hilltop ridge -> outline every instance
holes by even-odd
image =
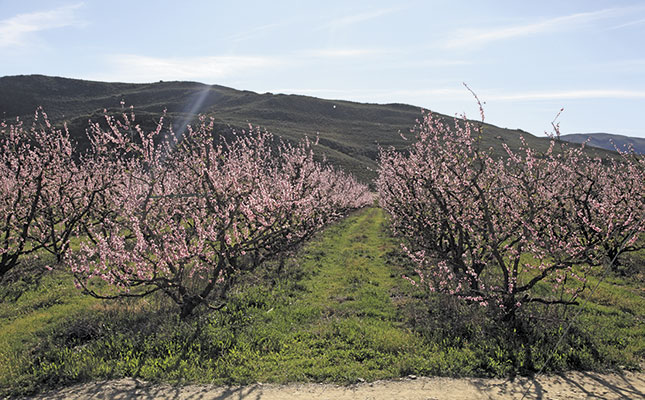
[[[560,139],[572,143],[581,143],[586,142],[588,146],[614,151],[617,148],[622,151],[628,151],[631,145],[637,154],[645,154],[645,138],[632,137],[623,135],[604,133],[575,133],[571,134],[561,135]]]
[[[28,120],[38,106],[42,106],[55,123],[67,122],[72,136],[83,142],[88,120],[100,120],[104,107],[115,113],[119,110],[121,100],[135,107],[138,122],[145,128],[150,128],[165,109],[176,128],[194,119],[195,114],[205,114],[214,118],[217,130],[222,132],[247,128],[249,124],[261,127],[288,140],[298,140],[306,136],[319,138],[319,149],[330,162],[353,173],[364,182],[374,178],[379,146],[403,148],[409,144],[397,132],[406,133],[422,115],[422,107],[402,104],[375,104],[323,99],[308,96],[265,93],[263,94],[216,85],[206,85],[198,82],[164,81],[143,84],[102,82],[38,75],[21,75],[0,77],[0,117],[7,119],[18,116]],[[490,124],[484,124],[482,141],[483,145],[501,151],[501,144],[505,143],[513,149],[520,145],[520,136],[524,137],[529,145],[539,150],[547,148],[548,139],[534,136],[524,131],[501,128]],[[446,119],[453,118],[440,114],[434,114]]]

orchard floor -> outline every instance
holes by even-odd
[[[69,387],[65,389],[44,394],[32,399],[181,399],[222,400],[226,399],[247,400],[311,400],[407,399],[412,400],[451,399],[645,399],[645,373],[602,374],[581,372],[571,372],[563,375],[543,376],[536,378],[518,378],[514,380],[465,378],[460,379],[448,378],[422,378],[381,381],[345,386],[326,384],[292,384],[286,385],[258,384],[239,387],[216,387],[208,385],[196,385],[177,387],[166,385],[151,385],[141,381],[129,379],[91,383]]]
[[[454,321],[471,315],[458,310],[454,313],[430,313],[423,293],[400,277],[414,274],[413,267],[404,263],[397,241],[388,236],[386,214],[376,207],[357,212],[326,229],[300,252],[296,259],[258,272],[248,283],[243,279],[228,308],[204,316],[202,320],[180,323],[165,308],[144,302],[102,303],[83,295],[74,288],[67,274],[54,272],[36,283],[18,281],[6,291],[25,291],[15,300],[0,302],[0,397],[36,395],[35,399],[331,399],[523,399],[562,399],[645,399],[645,372],[569,372],[562,375],[541,375],[537,378],[495,379],[446,377],[489,376],[511,376],[517,373],[501,340],[477,324],[467,328]],[[603,371],[645,370],[645,278],[608,277],[596,291],[578,321],[580,328],[560,345],[544,371],[561,371],[571,369]],[[539,369],[557,336],[534,347],[534,371]]]

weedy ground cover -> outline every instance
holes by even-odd
[[[146,380],[182,383],[246,384],[256,382],[323,382],[348,383],[412,375],[503,376],[535,372],[543,367],[548,372],[570,369],[597,370],[620,368],[638,369],[645,355],[645,301],[643,267],[637,267],[642,253],[625,262],[624,274],[610,273],[590,298],[576,322],[550,362],[545,365],[566,325],[561,308],[526,309],[519,331],[509,332],[481,307],[472,308],[455,298],[421,291],[400,276],[412,276],[414,267],[389,234],[386,214],[379,208],[368,208],[353,214],[323,231],[290,259],[265,264],[256,272],[236,277],[226,307],[181,320],[169,300],[159,297],[102,301],[81,294],[74,286],[71,275],[64,271],[42,272],[47,260],[38,260],[0,287],[0,395],[32,393],[77,382],[131,376]],[[601,276],[590,276],[590,286]],[[577,308],[571,307],[566,315],[572,316]]]

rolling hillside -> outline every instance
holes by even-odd
[[[321,99],[307,96],[264,93],[236,90],[228,87],[190,82],[161,82],[145,84],[110,83],[34,75],[22,76],[9,76],[0,78],[0,116],[6,120],[18,116],[28,120],[38,106],[42,106],[55,123],[67,122],[73,136],[82,142],[88,119],[99,120],[105,107],[114,112],[119,110],[121,100],[135,106],[138,122],[144,127],[150,127],[163,110],[167,109],[176,129],[192,119],[197,112],[214,116],[219,133],[247,127],[249,123],[266,129],[289,140],[297,140],[305,136],[320,138],[320,148],[329,161],[353,173],[364,182],[374,178],[379,145],[401,148],[407,145],[397,132],[407,132],[421,115],[421,107],[401,104],[371,104]],[[501,151],[501,143],[507,143],[511,148],[518,147],[520,134],[524,136],[532,147],[545,149],[549,141],[519,130],[509,130],[486,124],[484,128],[483,144]]]
[[[631,145],[637,154],[645,154],[645,138],[632,137],[621,135],[602,133],[593,133],[585,134],[579,133],[577,134],[571,134],[561,135],[562,140],[573,143],[582,143],[588,141],[587,145],[597,148],[605,149],[613,151],[616,147],[622,151],[627,151]]]

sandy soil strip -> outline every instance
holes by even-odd
[[[194,385],[175,387],[168,385],[154,385],[132,379],[98,382],[74,386],[39,396],[34,399],[149,399],[276,400],[362,400],[393,399],[425,400],[448,399],[521,399],[529,383],[533,384],[525,399],[645,399],[645,373],[635,373],[629,372],[609,374],[602,374],[582,372],[573,372],[562,375],[544,376],[533,378],[517,378],[513,380],[466,378],[462,379],[442,378],[413,378],[389,381],[380,381],[347,386],[341,386],[325,384],[297,384],[283,385],[261,384],[239,387],[217,387],[205,385]]]

